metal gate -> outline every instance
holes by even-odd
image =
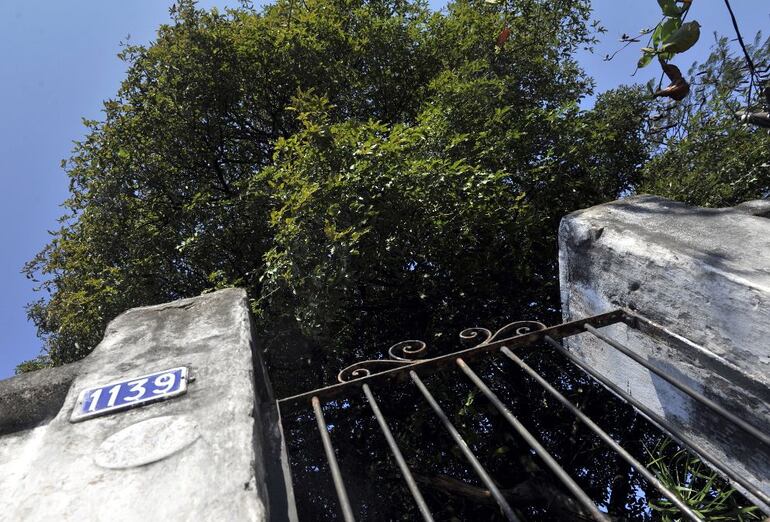
[[[664,380],[729,423],[753,437],[762,448],[770,448],[770,436],[702,394],[680,379],[663,371],[635,353],[626,345],[607,335],[603,328],[619,323],[664,342],[675,343],[676,339],[669,332],[631,311],[621,309],[552,327],[531,321],[513,322],[494,332],[485,328],[471,328],[461,332],[460,338],[477,343],[473,347],[432,358],[426,358],[426,343],[415,340],[403,341],[389,348],[389,359],[369,360],[355,363],[339,372],[337,384],[278,400],[279,414],[305,408],[312,409],[337,496],[338,508],[346,522],[356,519],[322,407],[324,403],[343,396],[363,394],[422,518],[429,521],[434,519],[410,467],[407,456],[403,454],[372,390],[397,380],[411,382],[435,416],[438,428],[446,431],[478,478],[489,491],[506,520],[519,520],[515,510],[424,382],[425,376],[442,368],[455,367],[494,407],[573,498],[591,519],[610,520],[546,449],[536,434],[532,433],[468,363],[472,361],[501,356],[514,363],[622,459],[642,476],[678,509],[683,519],[702,520],[701,516],[685,503],[677,492],[668,488],[644,465],[516,353],[522,347],[541,345],[556,351],[628,404],[674,439],[706,461],[758,501],[770,506],[770,497],[759,487],[715,457],[666,419],[650,409],[564,348],[562,340],[580,334],[595,336],[609,348],[616,350]],[[286,484],[291,484],[288,466],[284,469]]]

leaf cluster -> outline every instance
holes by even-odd
[[[642,31],[640,35],[651,34],[649,43],[647,47],[642,48],[642,55],[637,64],[638,69],[648,65],[656,55],[662,61],[666,62],[678,54],[688,50],[698,41],[700,34],[700,26],[697,21],[684,22],[692,4],[692,0],[657,0],[664,18],[651,30]]]
[[[678,494],[683,501],[705,520],[714,521],[731,521],[742,522],[762,519],[762,514],[756,506],[746,505],[735,489],[727,486],[722,478],[699,459],[666,438],[661,440],[655,447],[647,449],[649,457],[648,466],[665,486]],[[659,514],[662,521],[667,522],[678,520],[679,512],[667,499],[650,502],[652,509]]]

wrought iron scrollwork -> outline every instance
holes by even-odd
[[[388,359],[380,359],[361,361],[348,366],[339,372],[337,379],[341,384],[393,369],[413,364],[421,360],[431,360],[429,359],[422,359],[427,351],[427,346],[425,342],[418,340],[406,340],[395,344],[388,349]],[[482,340],[473,347],[481,347],[502,340],[528,334],[534,331],[542,330],[547,327],[542,323],[534,321],[517,321],[508,324],[494,332],[486,328],[476,327],[465,329],[459,335],[462,340]]]
[[[425,342],[418,340],[406,340],[395,344],[388,349],[389,359],[369,360],[357,362],[347,367],[340,371],[337,378],[340,383],[342,383],[361,378],[395,368],[412,364],[422,357],[427,350],[427,346]]]
[[[414,361],[414,360],[422,357],[427,350],[427,346],[425,342],[418,340],[406,340],[395,344],[389,348],[388,353],[391,359],[398,361]]]
[[[463,330],[459,335],[462,340],[474,340],[482,336],[484,336],[482,341],[474,346],[478,347],[490,344],[494,342],[530,333],[534,331],[543,330],[547,328],[545,324],[535,321],[518,321],[507,324],[493,333],[489,329],[481,327],[474,327]]]

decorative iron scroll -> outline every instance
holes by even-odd
[[[427,346],[425,342],[418,340],[406,340],[395,344],[388,349],[388,354],[391,359],[370,360],[362,361],[355,363],[343,369],[338,375],[338,381],[342,383],[361,378],[395,368],[409,365],[414,363],[418,359],[422,357],[427,350]]]
[[[508,324],[497,330],[494,334],[488,329],[481,327],[474,327],[463,330],[459,335],[461,339],[468,340],[475,340],[477,337],[484,336],[484,339],[474,347],[478,347],[486,345],[502,340],[528,334],[534,331],[543,330],[547,328],[545,324],[535,321],[517,321]]]
[[[340,383],[351,381],[396,368],[414,364],[420,360],[431,360],[422,358],[427,351],[427,346],[425,342],[418,340],[406,340],[395,344],[388,349],[389,359],[381,359],[361,361],[348,366],[340,371],[337,378]],[[475,345],[474,348],[481,347],[499,341],[513,338],[546,328],[545,324],[535,321],[517,321],[508,324],[494,332],[486,328],[476,327],[465,329],[459,335],[462,340],[477,340],[481,337],[481,342]]]

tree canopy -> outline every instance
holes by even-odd
[[[284,355],[336,367],[338,363],[409,334],[434,336],[477,321],[496,322],[518,316],[538,316],[558,310],[555,231],[560,217],[571,210],[615,198],[629,188],[649,149],[642,139],[645,103],[638,89],[624,88],[601,95],[590,112],[578,107],[593,85],[573,57],[577,49],[593,42],[587,0],[516,2],[514,6],[464,0],[450,3],[445,12],[432,13],[424,3],[386,0],[316,0],[300,3],[280,1],[261,10],[202,11],[185,1],[174,9],[174,24],[162,27],[151,46],[127,46],[121,55],[129,69],[117,97],[105,102],[103,120],[86,122],[91,130],[64,165],[72,188],[61,227],[25,271],[49,294],[28,308],[54,365],[81,358],[97,344],[108,321],[129,307],[166,301],[232,285],[247,287],[276,366]],[[494,40],[504,23],[511,33],[503,46]]]

